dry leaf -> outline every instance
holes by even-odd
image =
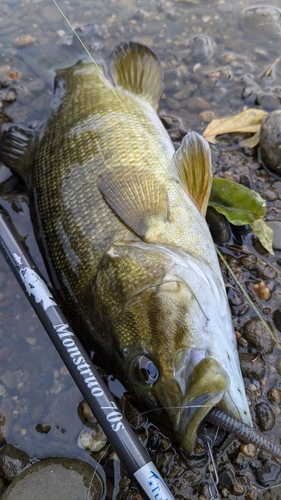
[[[215,119],[208,125],[203,134],[204,138],[211,143],[216,143],[216,136],[228,133],[235,132],[242,132],[259,133],[261,120],[265,115],[267,113],[261,110],[253,109],[248,109],[236,115],[229,116],[219,119]]]
[[[258,145],[260,136],[260,130],[253,135],[253,136],[249,138],[239,142],[239,146],[242,147],[254,148],[254,147]]]

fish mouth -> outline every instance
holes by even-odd
[[[180,443],[187,452],[191,453],[194,448],[197,436],[198,427],[210,410],[223,399],[225,393],[229,387],[229,378],[226,372],[218,361],[210,357],[201,360],[192,370],[189,381],[188,388],[183,401],[184,408],[179,425],[178,432]]]

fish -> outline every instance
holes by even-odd
[[[103,364],[131,390],[142,405],[169,430],[173,438],[190,454],[194,449],[199,426],[211,408],[217,405],[233,416],[248,424],[252,424],[238,357],[235,334],[224,284],[214,244],[205,218],[212,182],[212,165],[209,145],[198,133],[188,132],[177,151],[157,114],[159,100],[163,91],[163,76],[160,61],[151,49],[137,42],[123,42],[112,52],[109,65],[112,82],[105,77],[101,67],[87,61],[80,61],[72,67],[58,70],[56,74],[52,110],[48,121],[38,131],[15,124],[1,134],[0,159],[25,180],[29,190],[31,216],[36,236],[55,291],[69,319],[85,342],[95,350]]]

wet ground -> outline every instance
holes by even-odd
[[[97,60],[107,60],[112,49],[123,40],[136,40],[149,45],[159,56],[165,72],[165,89],[159,111],[177,147],[186,131],[194,129],[201,134],[212,117],[231,115],[247,107],[256,107],[270,112],[281,108],[280,63],[281,14],[278,8],[279,0],[271,1],[270,7],[258,8],[259,2],[221,0],[165,1],[70,1],[59,4],[76,28],[81,28],[83,37]],[[1,256],[0,265],[0,443],[8,442],[28,453],[32,461],[51,456],[65,456],[79,458],[93,464],[93,457],[104,465],[107,476],[108,498],[139,498],[126,477],[121,480],[118,464],[110,448],[102,459],[99,453],[91,454],[77,447],[77,438],[83,426],[81,411],[76,412],[81,396]],[[55,68],[72,65],[84,52],[73,38],[70,30],[51,0],[3,0],[0,6],[0,118],[3,128],[8,122],[41,123],[48,116],[52,92],[52,84]],[[244,283],[252,299],[279,339],[281,328],[280,288],[281,244],[281,180],[261,163],[258,148],[245,150],[237,146],[242,134],[221,137],[212,149],[215,174],[232,179],[256,190],[267,200],[267,221],[275,221],[275,256],[269,255],[247,228],[230,228],[224,219],[216,218],[213,224],[209,213],[208,219],[214,227],[214,237],[239,280]],[[236,331],[248,398],[255,425],[274,440],[279,442],[281,427],[281,354],[257,319],[255,314],[227,271],[223,269]],[[281,498],[281,465],[267,455],[226,436],[214,450],[214,458],[219,477],[218,489],[221,498],[240,498],[244,500]],[[194,457],[186,456],[145,419],[140,425],[138,432],[177,499],[210,499],[211,471],[206,453],[199,449]],[[42,272],[46,276],[32,232],[24,186],[2,165],[0,171],[0,187],[1,203],[9,213],[19,233]],[[117,395],[121,394],[120,386],[109,377],[110,386]],[[0,479],[0,491],[4,491],[9,481],[6,476]]]

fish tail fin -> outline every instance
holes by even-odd
[[[137,95],[150,103],[156,109],[163,90],[163,74],[160,62],[155,54],[148,47],[136,42],[124,42],[115,49],[111,55],[110,62],[110,71],[116,87],[121,87],[126,90]]]

